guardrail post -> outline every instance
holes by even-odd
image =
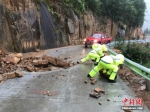
[[[150,81],[148,80],[146,80],[146,90],[149,91],[150,91]]]
[[[150,91],[150,69],[143,66],[130,60],[126,58],[125,59],[125,64],[124,62],[125,66],[126,66],[131,69],[131,70],[135,72],[146,79],[146,90],[149,91]],[[118,54],[110,49],[108,49],[111,54],[115,55]]]

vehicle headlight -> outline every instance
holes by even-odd
[[[82,41],[86,41],[86,39],[85,39]]]
[[[94,42],[97,42],[97,40],[94,40]]]

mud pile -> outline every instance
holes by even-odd
[[[68,61],[65,59],[59,59],[59,58],[46,55],[40,56],[34,55],[30,56],[25,56],[21,53],[6,53],[1,50],[0,51],[0,82],[2,82],[4,80],[12,78],[17,77],[23,76],[21,72],[22,71],[36,72],[43,71],[48,71],[52,70],[52,67],[65,68],[65,69],[69,67],[70,66],[70,62],[66,62]]]
[[[150,92],[146,90],[146,79],[145,79],[139,75],[136,75],[133,71],[128,68],[124,66],[122,70],[121,68],[118,72],[118,74],[121,78],[121,79],[127,83],[127,87],[128,86],[132,89],[135,94],[137,98],[142,98],[143,103],[150,109]]]

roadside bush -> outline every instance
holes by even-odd
[[[127,58],[133,61],[143,65],[147,64],[149,62],[150,54],[150,49],[145,46],[147,45],[135,43],[129,43],[125,45],[126,44],[119,44],[119,43],[115,45],[116,46],[114,47],[118,49],[121,50],[122,54]]]

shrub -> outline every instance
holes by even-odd
[[[150,56],[150,49],[145,46],[147,45],[135,43],[129,43],[125,45],[126,44],[119,44],[119,43],[115,45],[115,48],[119,49],[120,51],[121,49],[122,54],[127,58],[133,61],[143,65],[148,63]]]

